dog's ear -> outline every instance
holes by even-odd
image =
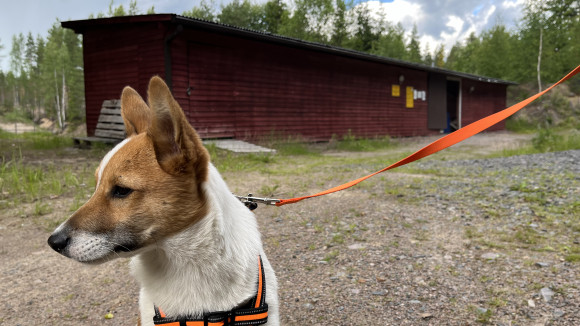
[[[161,167],[167,172],[171,174],[176,174],[192,171],[196,173],[198,177],[205,178],[209,159],[209,155],[203,146],[201,140],[189,123],[183,111],[172,95],[168,87],[160,77],[156,76],[150,80],[148,92],[148,103],[153,112],[153,117],[151,126],[148,132],[153,141],[157,159]]]
[[[147,131],[151,123],[152,115],[151,110],[147,105],[139,94],[131,87],[127,86],[123,90],[121,97],[121,113],[125,126],[127,137]]]

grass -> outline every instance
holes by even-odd
[[[55,150],[73,146],[72,140],[70,137],[55,135],[49,132],[29,132],[18,135],[0,130],[0,143],[3,146],[9,146],[14,148],[18,148],[22,150]]]
[[[565,256],[565,260],[568,262],[575,263],[579,263],[580,261],[580,253],[576,254],[570,254]]]
[[[68,192],[77,192],[86,189],[85,183],[94,183],[91,172],[87,169],[76,171],[71,167],[58,168],[52,164],[44,166],[44,165],[27,164],[24,158],[20,155],[16,154],[10,159],[3,158],[0,162],[0,208],[3,206],[15,206],[21,203],[28,203],[35,202],[34,215],[43,215],[51,211],[46,203],[42,203],[43,200],[60,196]]]
[[[523,119],[512,118],[508,118],[505,123],[506,129],[513,132],[520,133],[533,133],[537,128],[536,124],[531,123],[527,120]]]
[[[343,136],[341,140],[337,140],[335,135],[332,138],[329,147],[332,149],[340,151],[368,152],[377,150],[390,148],[394,147],[394,143],[392,141],[390,137],[386,136],[382,137],[370,138],[364,138],[355,136],[349,129],[347,134]]]
[[[45,157],[50,154],[53,158],[56,152],[59,157],[59,151],[71,146],[72,142],[70,138],[54,135],[44,132],[27,133],[15,135],[0,131],[0,143],[2,150],[0,154],[0,208],[17,207],[23,204],[34,203],[28,214],[35,216],[42,216],[50,213],[54,210],[50,204],[50,199],[73,193],[77,196],[84,196],[91,191],[94,181],[93,174],[94,168],[91,163],[59,166]],[[88,152],[89,157],[96,153]]]
[[[539,153],[554,152],[580,149],[580,133],[574,131],[570,132],[558,132],[553,129],[538,129],[535,135],[532,139],[531,144],[514,149],[508,149],[501,152],[490,155],[490,157],[506,157],[520,155],[538,154]]]
[[[1,121],[7,123],[28,123],[32,124],[32,120],[27,115],[27,114],[22,111],[12,111],[10,112],[6,112],[2,113]]]

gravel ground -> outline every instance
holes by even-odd
[[[491,159],[455,160],[468,156],[465,149],[475,145],[490,148],[509,135],[479,136],[469,144],[449,150],[449,155],[417,163],[380,175],[346,191],[281,207],[259,207],[256,212],[269,258],[276,270],[280,286],[281,318],[284,325],[572,325],[580,325],[580,263],[575,259],[580,253],[580,151],[575,151]],[[46,243],[51,223],[61,219],[74,198],[61,197],[49,200],[54,212],[40,218],[27,218],[26,207],[0,210],[0,255],[4,262],[0,268],[1,325],[131,325],[136,323],[138,288],[128,273],[127,260],[119,260],[99,266],[89,267],[64,259],[49,249]],[[283,197],[312,193],[379,169],[380,163],[342,163],[334,152],[329,160],[304,172],[300,167],[308,164],[309,156],[273,161],[272,168],[244,173],[224,171],[224,176],[234,192],[242,194],[254,189],[271,190]],[[403,150],[373,153],[380,160]],[[279,168],[295,164],[296,171]],[[418,142],[410,142],[409,147],[416,150]],[[350,157],[366,156],[350,152]],[[104,319],[110,311],[114,318]]]

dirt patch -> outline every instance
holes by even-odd
[[[482,325],[579,325],[580,321],[579,263],[573,260],[580,247],[580,224],[577,219],[580,184],[577,151],[512,158],[486,159],[481,156],[525,141],[529,137],[504,133],[491,133],[476,137],[443,153],[439,157],[379,176],[347,191],[278,208],[260,206],[256,212],[268,256],[276,271],[280,286],[281,317],[283,325]],[[117,260],[97,266],[85,266],[61,257],[45,244],[53,227],[68,216],[74,193],[42,201],[53,208],[52,213],[36,216],[32,212],[36,203],[28,203],[0,210],[0,254],[2,258],[0,296],[3,308],[0,325],[136,325],[138,288],[129,274],[127,260]],[[307,165],[308,156],[275,161],[257,170],[222,173],[232,190],[239,194],[271,190],[283,198],[311,193],[375,171],[376,164],[352,164],[346,167],[333,160],[308,172],[291,173],[286,165]],[[406,144],[391,151],[363,154],[378,160],[418,149],[432,139],[408,139]],[[95,168],[99,159],[79,152],[66,152],[62,158],[53,157],[60,167],[93,160]],[[359,156],[361,153],[334,154]],[[114,318],[104,319],[109,312]],[[464,159],[475,155],[478,159]]]

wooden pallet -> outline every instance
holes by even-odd
[[[89,147],[94,142],[114,144],[121,142],[126,136],[125,128],[121,114],[121,107],[120,100],[105,100],[102,105],[102,108],[98,120],[94,136],[92,137],[75,137],[74,140],[75,146],[80,147]]]

